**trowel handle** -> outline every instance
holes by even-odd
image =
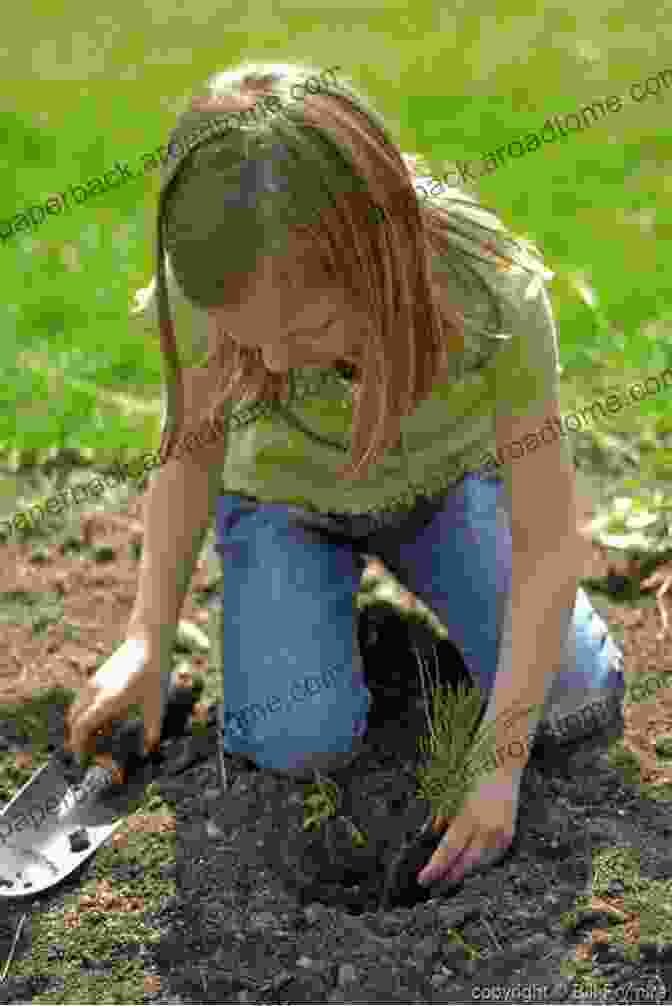
[[[201,678],[196,678],[188,662],[183,662],[171,671],[162,672],[162,718],[161,741],[171,738],[182,736],[185,732],[188,719],[200,697],[204,688],[204,684]]]
[[[162,699],[162,719],[161,742],[184,735],[186,730],[187,722],[203,690],[204,684],[202,679],[196,679],[188,663],[184,662],[173,669],[161,673]],[[118,723],[108,735],[96,738],[96,751],[100,754],[111,754],[116,765],[127,775],[127,771],[143,761],[144,737],[144,726],[142,720],[136,719]]]

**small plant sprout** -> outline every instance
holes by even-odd
[[[368,840],[365,834],[358,829],[356,827],[350,820],[349,818],[343,818],[350,829],[352,844],[360,848],[368,845]]]
[[[475,947],[467,943],[459,930],[452,928],[448,928],[446,932],[449,944],[453,945],[462,946],[470,961],[474,961],[480,959],[480,951]]]
[[[327,783],[323,781],[323,777],[316,771],[317,782],[310,787],[311,792],[307,794],[304,800],[304,807],[306,811],[304,817],[303,830],[318,829],[322,822],[330,818],[335,817],[340,800],[338,788],[332,780]]]
[[[311,830],[319,828],[322,823],[338,817],[346,824],[353,844],[357,847],[364,847],[368,841],[366,835],[356,827],[353,821],[348,817],[339,812],[342,802],[342,795],[336,784],[331,780],[324,782],[324,777],[316,770],[315,774],[317,782],[310,788],[314,791],[305,797],[304,804],[305,812],[304,817],[303,830]]]
[[[432,806],[435,827],[454,818],[480,776],[497,765],[494,750],[495,733],[503,727],[509,727],[518,716],[523,716],[540,707],[529,706],[520,713],[510,710],[478,728],[483,706],[482,692],[475,681],[472,687],[460,682],[455,692],[451,686],[442,687],[437,680],[432,690],[432,711],[430,716],[424,665],[416,650],[430,736],[417,739],[420,752],[426,756],[424,763],[418,768],[419,796],[428,800]]]

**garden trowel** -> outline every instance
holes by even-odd
[[[161,742],[157,751],[143,758],[143,724],[141,720],[119,722],[102,737],[97,737],[94,764],[84,770],[72,756],[58,750],[33,775],[15,795],[0,814],[0,899],[31,897],[59,883],[90,857],[135,808],[148,783],[160,773],[160,766],[171,759],[178,740],[185,734],[188,720],[203,689],[203,680],[194,680],[187,663],[165,673]],[[182,757],[182,764],[172,768],[171,775],[192,763]]]

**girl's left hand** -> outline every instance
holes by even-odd
[[[496,770],[480,781],[465,801],[460,812],[453,820],[429,862],[417,876],[418,883],[425,885],[439,881],[459,883],[466,874],[477,867],[492,866],[502,858],[514,839],[517,819],[521,773],[505,768]],[[436,817],[433,823],[434,833],[444,830],[450,822],[446,817]]]

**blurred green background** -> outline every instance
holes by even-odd
[[[437,175],[457,160],[477,160],[493,149],[541,128],[548,116],[564,116],[608,95],[621,95],[623,107],[585,129],[506,164],[478,182],[477,192],[516,232],[534,239],[557,276],[549,288],[558,318],[565,412],[672,365],[672,270],[668,264],[672,218],[672,130],[672,60],[667,50],[672,24],[650,0],[629,9],[609,4],[485,4],[474,14],[466,5],[415,4],[412,15],[400,0],[382,0],[378,5],[275,3],[249,9],[247,4],[192,4],[182,10],[155,3],[116,6],[111,14],[96,14],[75,5],[56,11],[42,0],[14,10],[3,53],[6,82],[0,102],[0,222],[125,160],[136,170],[143,155],[165,141],[183,97],[211,73],[246,60],[299,61],[323,67],[339,65],[376,103],[404,152],[424,155]],[[154,270],[154,219],[159,180],[155,171],[48,220],[35,231],[0,242],[3,282],[0,366],[3,407],[0,411],[1,516],[14,511],[17,495],[10,474],[69,448],[99,466],[158,446],[161,368],[158,336],[144,335],[127,320],[135,290],[148,284]],[[672,381],[664,390],[574,438],[578,457],[597,473],[604,493],[607,476],[622,485],[668,486],[672,469]],[[668,68],[667,87],[637,103],[629,87]]]

